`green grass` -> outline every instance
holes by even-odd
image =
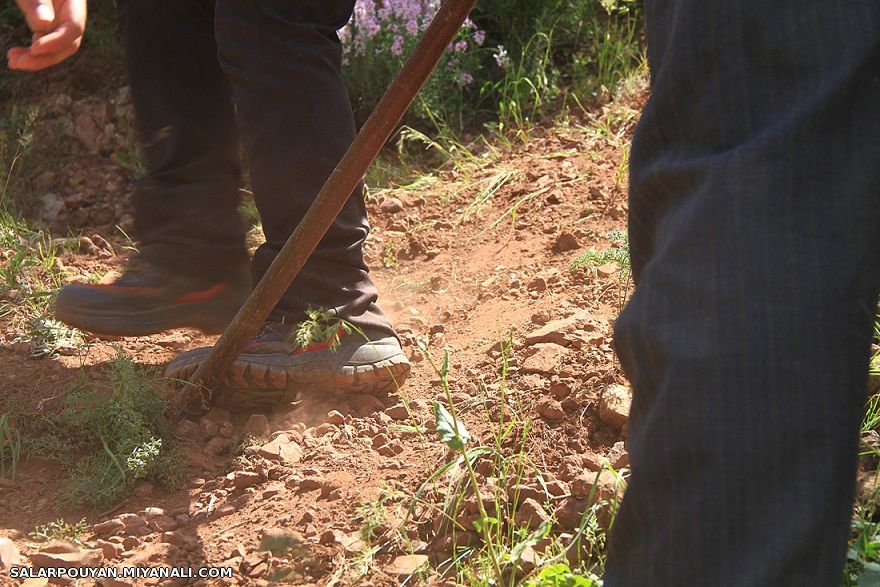
[[[58,460],[67,470],[66,497],[70,503],[81,506],[104,507],[125,497],[140,480],[150,480],[170,490],[179,486],[184,472],[185,454],[172,438],[168,409],[157,375],[153,370],[136,365],[120,351],[107,370],[108,384],[104,385],[87,379],[68,393],[61,413],[45,417],[24,435],[23,442],[26,452]]]
[[[17,428],[13,427],[10,421],[10,416],[7,412],[0,416],[0,478],[8,476],[14,479],[16,475],[17,469],[21,454],[21,437]]]
[[[53,540],[60,540],[65,541],[82,546],[83,544],[80,538],[87,533],[89,527],[84,518],[73,525],[63,519],[59,519],[42,525],[37,525],[33,531],[29,533],[29,537],[36,542],[47,542]]]
[[[431,522],[433,539],[451,535],[452,545],[450,557],[435,566],[434,573],[455,579],[456,583],[476,586],[529,584],[538,586],[561,585],[593,585],[602,572],[605,535],[613,520],[617,502],[597,501],[590,495],[578,531],[564,539],[552,532],[552,518],[532,529],[514,522],[515,513],[520,508],[520,495],[508,496],[508,488],[532,479],[547,490],[538,460],[530,453],[532,420],[525,416],[516,394],[508,393],[507,381],[513,339],[509,336],[502,341],[498,384],[491,387],[481,383],[480,400],[458,405],[453,401],[449,381],[449,357],[446,353],[439,365],[424,347],[423,354],[438,376],[445,401],[434,403],[434,425],[439,440],[449,451],[449,458],[429,476],[413,495],[409,510],[411,521],[419,523],[419,513]],[[493,424],[485,443],[478,443],[466,428],[463,418],[468,414]],[[547,542],[533,570],[524,560],[526,553],[542,542]],[[607,512],[609,523],[605,526],[599,523],[599,515]],[[552,511],[551,496],[547,494],[542,506]],[[475,507],[477,513],[463,521],[463,513]],[[474,532],[478,537],[478,544],[474,543]]]

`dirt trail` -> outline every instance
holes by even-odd
[[[54,462],[34,459],[22,463],[15,482],[0,480],[0,535],[12,539],[24,562],[41,547],[26,536],[35,526],[63,517],[72,523],[84,517],[91,526],[81,550],[100,554],[105,564],[227,565],[235,569],[234,577],[209,584],[341,584],[384,585],[399,585],[429,555],[434,564],[444,559],[443,532],[431,519],[438,513],[421,504],[409,521],[404,515],[417,488],[451,456],[433,431],[432,400],[446,401],[438,376],[418,347],[421,340],[437,362],[449,352],[451,394],[477,444],[491,443],[491,420],[499,418],[500,343],[512,330],[514,343],[505,389],[508,409],[519,409],[531,428],[526,449],[548,480],[563,488],[556,525],[566,532],[564,514],[584,505],[568,484],[606,457],[618,467],[627,464],[620,428],[625,420],[625,405],[599,408],[602,395],[622,379],[611,349],[611,327],[630,284],[624,268],[601,260],[576,271],[569,268],[574,257],[590,248],[601,252],[616,244],[608,232],[625,230],[625,198],[622,183],[624,132],[608,135],[588,122],[537,130],[526,144],[483,156],[484,162],[440,173],[417,188],[374,190],[369,203],[373,231],[365,248],[381,293],[380,303],[393,318],[414,365],[411,379],[392,397],[305,398],[266,420],[215,410],[200,420],[179,422],[176,434],[188,444],[189,466],[185,488],[169,495],[146,483],[138,486],[134,495],[109,512],[76,511],[59,506],[65,475]],[[11,408],[35,415],[59,410],[65,394],[83,375],[97,379],[119,348],[139,363],[160,366],[182,351],[213,340],[189,330],[142,338],[108,341],[86,336],[86,347],[75,353],[33,360],[24,346],[14,343],[16,325],[6,324],[6,344],[0,351],[4,411]],[[123,241],[107,234],[113,249],[63,255],[61,260],[69,277],[116,268],[125,254]],[[267,552],[263,534],[272,527],[295,533],[296,548],[280,555]],[[241,453],[236,439],[246,431],[257,437]],[[371,549],[361,539],[367,519],[373,523]]]

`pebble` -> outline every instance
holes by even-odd
[[[539,415],[550,421],[560,421],[565,418],[566,414],[559,401],[553,399],[548,397],[543,397],[538,402],[536,408]]]
[[[537,528],[543,523],[549,520],[549,516],[538,501],[527,497],[520,505],[514,517],[515,523],[522,526],[526,526],[531,529]]]
[[[304,537],[299,533],[283,528],[268,528],[263,531],[260,541],[259,550],[271,552],[274,556],[282,556],[292,548],[303,545],[305,541]]]
[[[291,442],[287,435],[280,434],[267,444],[261,446],[257,451],[258,455],[269,460],[284,463],[290,464],[299,462],[303,456],[302,448],[298,444]]]
[[[576,250],[580,248],[580,244],[574,234],[567,232],[562,232],[557,237],[555,243],[555,248],[561,252]]]
[[[402,453],[404,451],[404,447],[399,439],[393,439],[386,444],[378,448],[377,451],[380,455],[385,456],[392,457]]]
[[[252,414],[243,427],[244,432],[254,437],[261,438],[268,436],[270,431],[270,427],[268,419],[264,414]]]
[[[404,579],[414,574],[427,564],[430,558],[426,555],[414,554],[412,555],[404,555],[396,557],[389,566],[384,569],[385,573],[395,576],[399,579]]]
[[[599,402],[599,416],[602,421],[620,430],[628,420],[631,404],[631,393],[627,387],[619,384],[615,384],[608,387],[604,392]]]
[[[342,413],[336,410],[331,410],[327,415],[326,419],[329,424],[338,426],[343,425],[345,421],[344,417]]]
[[[401,421],[402,420],[407,420],[409,417],[409,413],[405,405],[401,402],[394,405],[386,409],[384,413],[393,420]]]
[[[379,206],[380,211],[386,214],[395,214],[400,212],[404,210],[404,206],[400,199],[393,197],[389,197],[384,199],[382,203]]]
[[[8,538],[4,537],[0,537],[0,568],[9,569],[19,564],[20,560],[20,552],[14,543]]]

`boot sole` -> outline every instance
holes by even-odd
[[[306,393],[341,395],[352,394],[364,394],[383,395],[397,391],[409,375],[411,367],[406,356],[401,352],[372,363],[353,365],[335,364],[326,360],[303,364],[293,368],[283,364],[290,360],[286,355],[259,355],[259,363],[252,360],[239,360],[234,363],[229,373],[211,397],[211,404],[232,409],[251,408],[267,408],[294,401],[300,395]],[[172,363],[166,372],[168,377],[175,379],[181,386],[191,378],[201,361],[194,361],[177,367]]]

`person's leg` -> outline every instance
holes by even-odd
[[[138,183],[133,197],[135,233],[141,255],[153,263],[177,273],[220,279],[235,275],[248,258],[244,243],[245,228],[238,210],[241,177],[235,116],[229,83],[220,68],[214,36],[214,0],[121,0],[119,8],[120,29],[138,134],[143,148],[146,174]]]
[[[216,29],[221,64],[232,82],[237,114],[250,169],[254,195],[262,219],[266,242],[254,255],[253,278],[258,281],[304,215],[331,172],[355,137],[355,123],[341,71],[341,45],[335,32],[349,20],[355,0],[315,0],[292,2],[285,0],[260,0],[249,2],[222,0],[217,2]],[[362,245],[369,229],[362,190],[356,190],[269,319],[275,321],[299,321],[308,307],[327,308],[359,327],[392,333],[389,323],[376,305],[377,293],[363,259]]]
[[[146,335],[176,327],[193,326],[208,332],[220,332],[234,315],[250,288],[244,225],[238,211],[240,175],[238,144],[230,86],[219,65],[214,37],[214,0],[119,0],[119,20],[126,67],[147,174],[138,182],[132,200],[135,224],[134,233],[139,251],[120,279],[109,285],[68,285],[59,293],[55,315],[66,323],[89,331],[119,335]]]
[[[304,215],[355,136],[355,124],[340,68],[342,48],[335,31],[348,22],[355,0],[256,0],[249,2],[218,0],[215,25],[221,63],[232,84],[237,116],[249,164],[252,184],[267,241],[256,253],[253,264],[254,280],[259,280]],[[287,401],[303,390],[341,392],[387,392],[399,387],[409,372],[409,364],[386,318],[376,304],[377,292],[364,262],[362,246],[369,229],[362,192],[356,190],[269,318],[270,323],[235,362],[228,382],[215,392],[213,401],[234,407],[263,407]],[[301,349],[292,336],[308,308],[327,310],[360,330],[343,337],[335,350],[328,349],[325,340]],[[178,356],[166,369],[167,376],[187,380],[208,351],[199,349]]]
[[[872,0],[838,3],[816,0],[794,2],[676,0],[646,3],[652,94],[636,132],[631,157],[630,240],[637,289],[616,325],[616,348],[634,391],[629,440],[632,475],[611,535],[605,586],[828,586],[840,583],[853,496],[859,424],[866,390],[868,353],[880,279],[880,23],[880,4]]]

